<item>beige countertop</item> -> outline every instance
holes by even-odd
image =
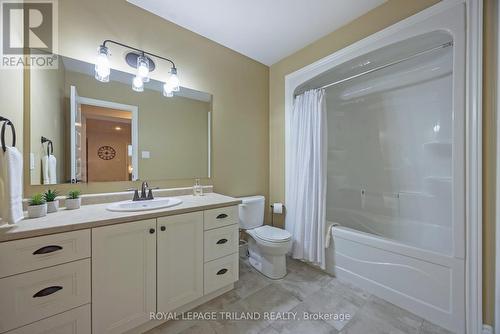
[[[185,195],[176,197],[181,199],[183,202],[177,206],[149,211],[125,212],[113,212],[106,209],[109,203],[86,205],[76,210],[68,210],[62,209],[55,213],[51,213],[42,218],[28,219],[23,220],[13,225],[4,225],[0,226],[0,242],[57,233],[65,232],[121,223],[154,218],[223,207],[235,205],[242,203],[239,199],[234,198],[215,193],[208,193],[202,196]]]

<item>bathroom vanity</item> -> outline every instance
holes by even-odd
[[[112,212],[106,209],[107,204],[84,205],[80,210],[70,211],[63,210],[46,217],[22,221],[14,227],[0,231],[0,293],[3,301],[0,305],[0,333],[19,334],[53,333],[63,334],[139,333],[159,325],[161,321],[149,319],[152,313],[161,312],[186,311],[232,289],[234,282],[238,280],[238,208],[239,200],[214,193],[197,197],[189,195],[177,196],[183,202],[175,207],[141,212]]]

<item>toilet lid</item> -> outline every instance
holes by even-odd
[[[278,228],[266,225],[265,225],[252,230],[254,231],[256,236],[266,241],[275,242],[282,242],[287,241],[291,239],[291,234],[287,231],[283,229]]]

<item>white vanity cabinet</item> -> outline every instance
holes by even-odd
[[[150,319],[151,313],[181,311],[191,309],[231,289],[238,278],[238,215],[237,206],[233,205],[218,208],[166,216],[157,215],[150,219],[87,228],[79,230],[15,240],[0,243],[0,307],[0,334],[56,333],[67,334],[97,334],[140,333],[162,323]]]
[[[157,223],[158,228],[157,243],[157,268],[158,272],[157,281],[158,292],[157,309],[158,312],[167,312],[172,311],[179,307],[189,303],[203,296],[203,212],[196,212],[180,215],[158,218]]]

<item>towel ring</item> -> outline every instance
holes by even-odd
[[[15,147],[16,143],[16,135],[15,128],[12,122],[9,120],[2,117],[0,121],[4,121],[3,125],[2,125],[0,137],[1,141],[1,144],[3,152],[6,152],[5,135],[5,129],[7,125],[11,127],[12,135],[12,147]]]
[[[47,156],[50,156],[54,151],[53,146],[53,142],[49,139],[45,138],[47,137],[42,136],[41,139],[41,141],[42,145],[47,142],[48,142],[47,147]]]

